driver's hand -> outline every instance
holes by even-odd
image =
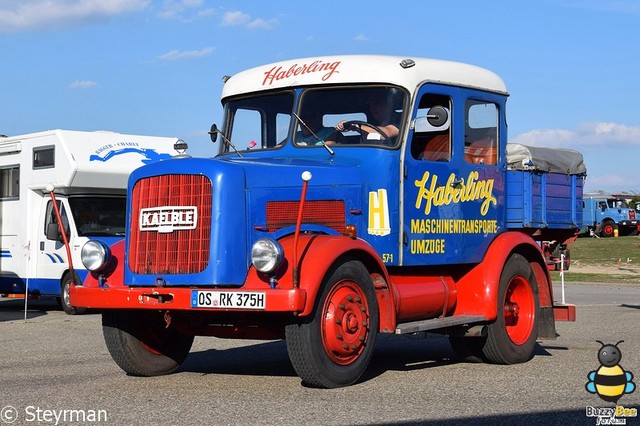
[[[343,131],[351,130],[353,127],[352,125],[346,124],[348,123],[344,120],[342,120],[336,125],[335,129],[342,132]]]

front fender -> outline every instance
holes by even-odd
[[[379,273],[384,277],[385,281],[389,282],[387,271],[378,254],[368,243],[360,239],[353,239],[345,236],[335,235],[318,235],[302,235],[298,243],[300,288],[305,290],[307,295],[304,310],[299,314],[302,316],[311,314],[327,271],[341,258],[357,259],[362,261],[371,273]],[[293,237],[286,237],[280,241],[286,253],[293,253]],[[287,277],[292,280],[292,274]],[[294,269],[291,264],[289,269]]]

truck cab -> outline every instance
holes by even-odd
[[[574,320],[575,306],[556,304],[542,247],[544,240],[568,243],[574,239],[581,220],[583,167],[581,155],[572,151],[567,162],[581,165],[571,172],[564,165],[541,169],[536,163],[555,156],[534,154],[511,163],[507,155],[506,86],[495,73],[472,65],[431,59],[357,55],[308,58],[263,65],[226,78],[222,94],[224,122],[210,130],[219,152],[212,158],[181,158],[139,168],[129,177],[126,240],[110,248],[90,243],[85,260],[92,274],[70,289],[73,305],[102,309],[105,339],[115,362],[129,374],[146,376],[173,372],[187,355],[195,334],[234,338],[285,339],[293,366],[304,382],[323,388],[354,384],[367,367],[378,332],[403,334],[430,331],[448,334],[453,348],[463,358],[510,364],[529,360],[537,337],[556,337],[554,320]]]

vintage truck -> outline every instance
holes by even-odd
[[[93,272],[70,290],[72,305],[102,310],[104,339],[115,362],[130,375],[152,376],[174,372],[188,355],[195,335],[257,339],[285,339],[291,363],[305,384],[330,388],[357,383],[369,363],[378,333],[408,334],[428,331],[446,334],[459,357],[508,365],[530,360],[537,338],[556,338],[555,320],[575,320],[575,306],[556,304],[542,244],[547,241],[572,242],[581,223],[584,167],[580,153],[566,152],[566,163],[554,164],[554,151],[545,150],[541,159],[529,152],[511,161],[507,159],[506,86],[496,74],[476,66],[434,59],[357,55],[298,59],[257,67],[223,79],[224,124],[211,127],[212,139],[221,143],[215,158],[192,158],[187,155],[136,169],[128,181],[126,240],[109,247],[97,241],[84,245],[84,265]]]
[[[640,218],[637,213],[636,209],[628,207],[626,202],[623,198],[613,195],[601,193],[586,193],[583,198],[583,230],[591,235],[606,237],[611,237],[616,236],[620,233],[624,234],[628,234],[640,231]]]

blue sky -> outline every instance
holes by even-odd
[[[384,54],[429,57],[466,62],[492,69],[504,79],[511,96],[508,102],[509,141],[575,149],[583,153],[589,171],[585,189],[640,193],[640,2],[636,0],[504,0],[326,1],[88,0],[0,0],[0,134],[15,135],[57,128],[79,130],[110,130],[125,133],[180,137],[189,143],[191,155],[213,155],[215,148],[205,135],[211,123],[221,121],[220,95],[223,77],[247,68],[284,59],[331,54]]]

